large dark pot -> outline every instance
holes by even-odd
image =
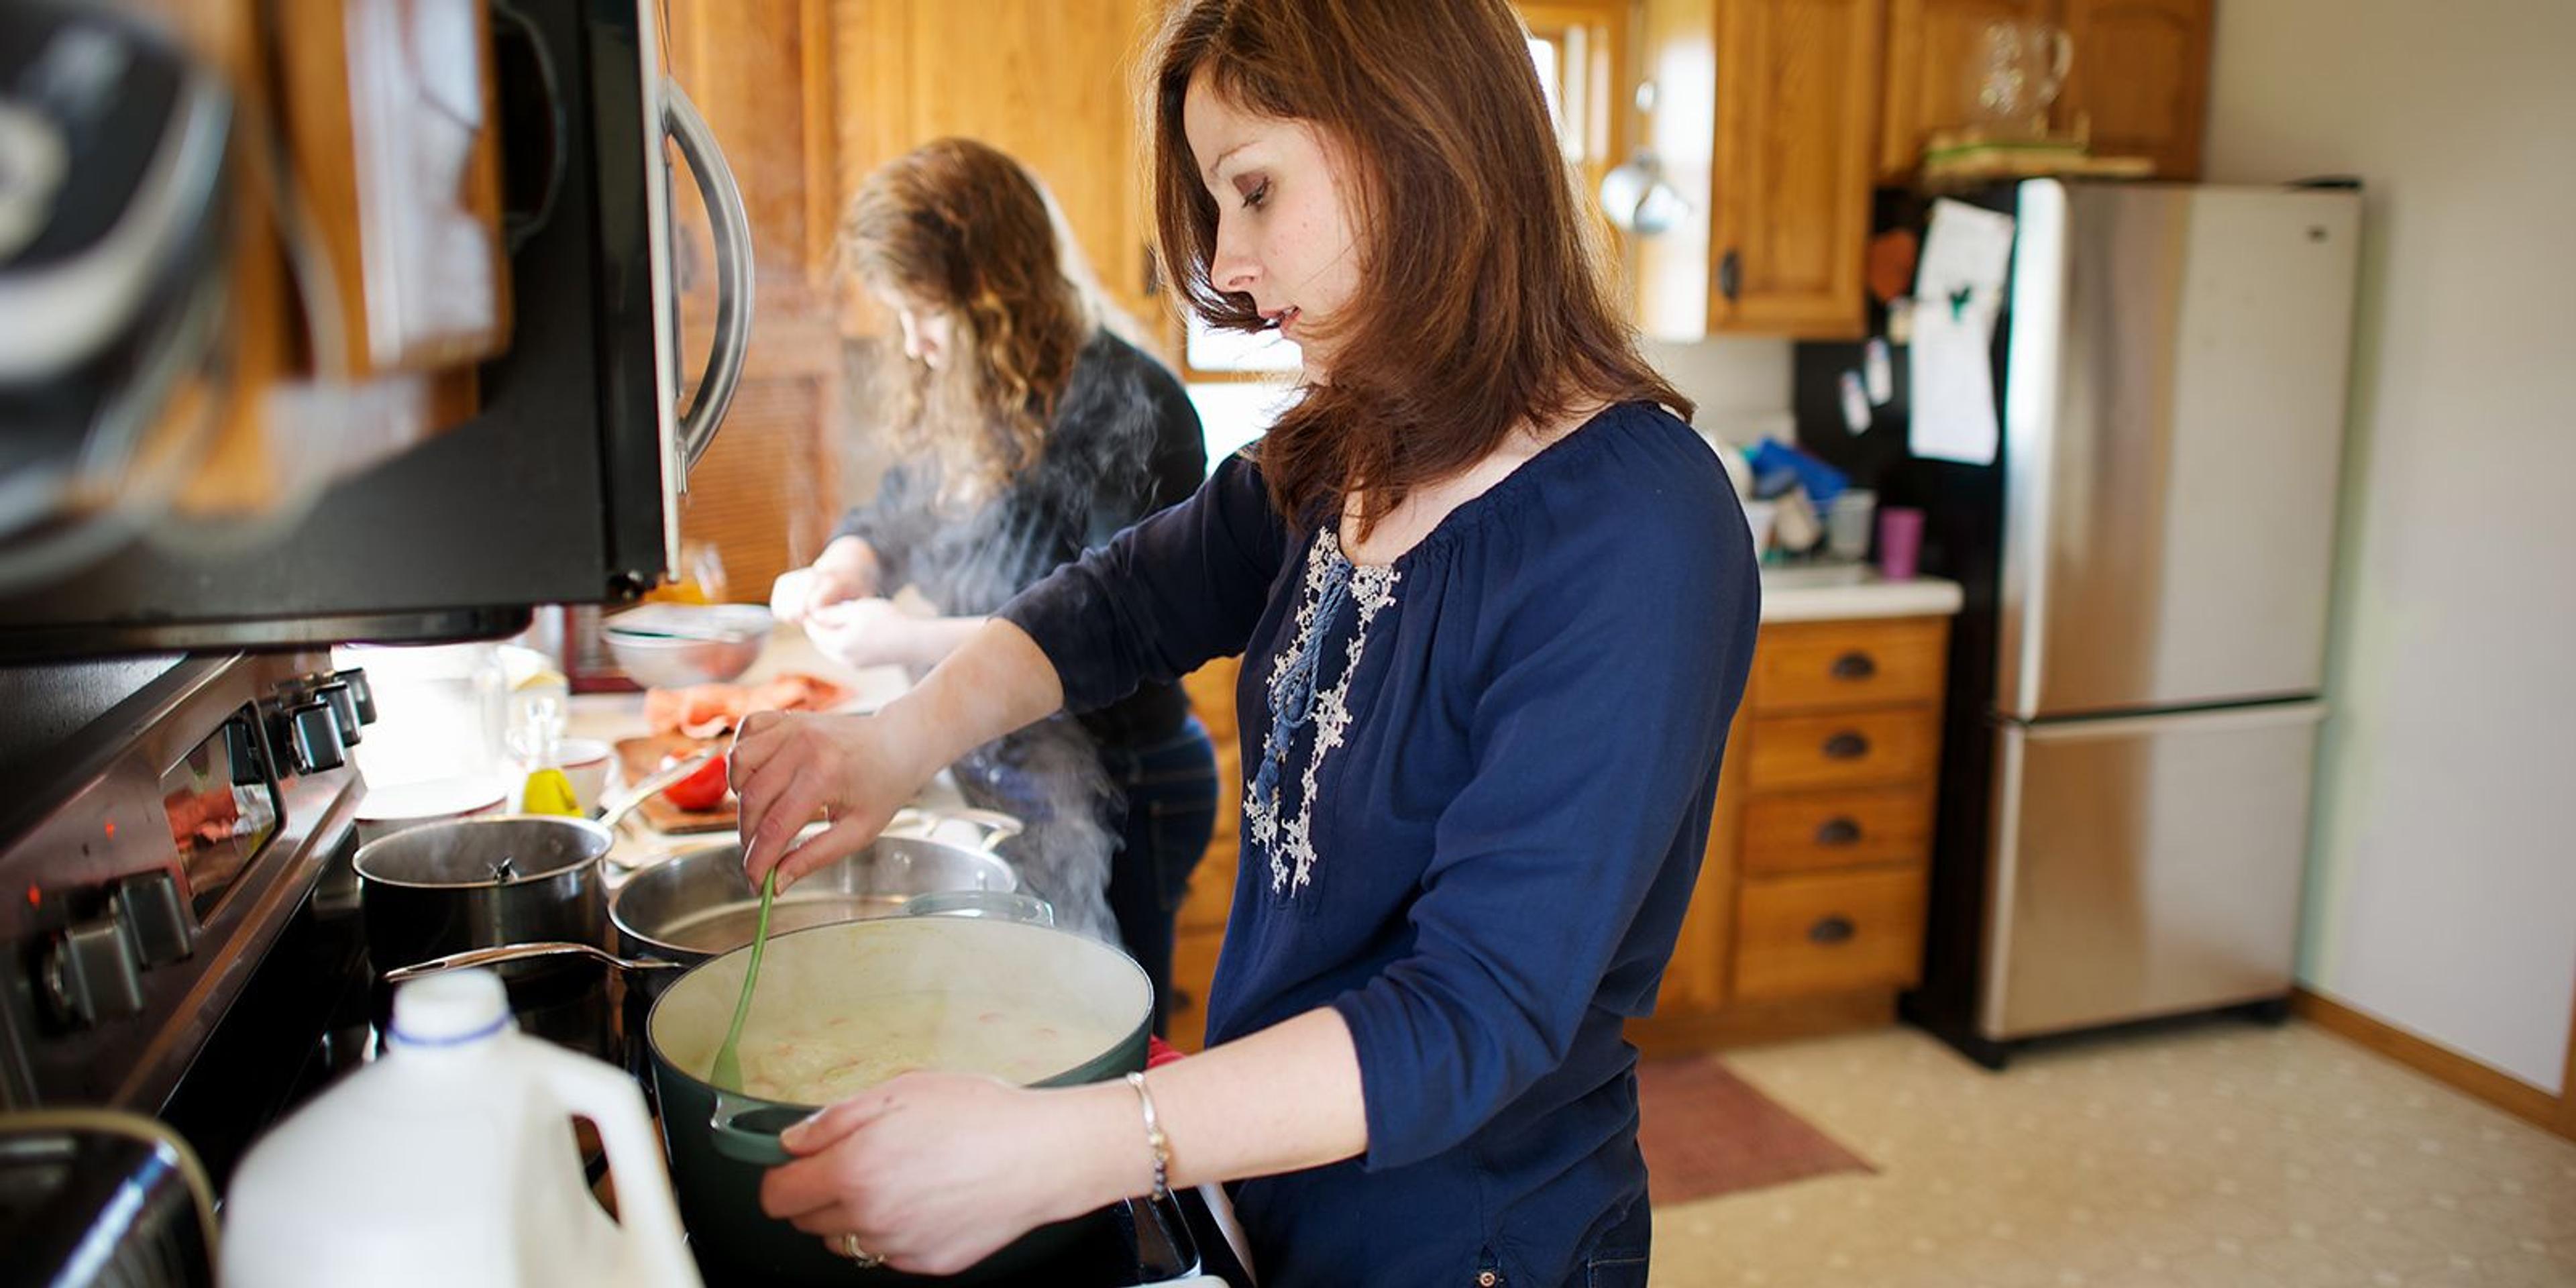
[[[974,1026],[998,1009],[1046,1019],[1083,1052],[1041,1075],[1016,1078],[1034,1086],[1070,1085],[1113,1078],[1144,1067],[1152,1012],[1151,986],[1142,969],[1118,949],[1051,927],[990,918],[918,915],[824,926],[773,937],[741,1044],[746,1081],[758,1083],[770,1044],[812,1028],[839,1029],[943,1017],[919,1062],[932,1067],[958,1067]],[[704,1080],[740,995],[748,949],[717,957],[670,983],[651,1010],[647,1026],[652,1073],[683,1219],[705,1265],[765,1281],[824,1284],[920,1282],[892,1270],[861,1270],[814,1238],[762,1213],[757,1195],[763,1171],[790,1158],[777,1135],[820,1105],[717,1089]],[[1078,1221],[1035,1230],[949,1283],[996,1282],[1042,1261],[1078,1234]],[[987,911],[995,902],[929,896],[908,910],[926,912],[946,903]]]
[[[371,959],[381,969],[470,950],[537,940],[605,945],[609,921],[600,862],[614,840],[607,828],[591,820],[548,816],[506,816],[424,824],[361,845],[354,859]],[[520,961],[495,966],[506,981],[523,980],[546,972],[557,963]]]

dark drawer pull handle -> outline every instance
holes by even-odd
[[[1816,830],[1815,843],[1820,846],[1831,847],[1840,847],[1854,845],[1862,838],[1862,829],[1856,821],[1846,816],[1839,816],[1823,822]]]
[[[1849,942],[1854,936],[1857,929],[1852,921],[1840,915],[1824,917],[1809,928],[1806,936],[1815,944],[1828,946]]]
[[[1874,660],[1868,653],[1854,651],[1840,656],[1831,665],[1830,672],[1833,678],[1840,680],[1861,681],[1873,678],[1878,671]]]
[[[1869,740],[1857,731],[1844,731],[1833,735],[1824,742],[1822,752],[1826,758],[1834,760],[1855,760],[1867,756],[1870,750]]]

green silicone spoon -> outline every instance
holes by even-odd
[[[725,1041],[716,1054],[709,1077],[709,1082],[720,1090],[744,1091],[738,1047],[755,989],[769,928],[772,905],[777,883],[777,869],[773,867],[764,882],[754,938],[752,942],[742,989]]]

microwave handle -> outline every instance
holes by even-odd
[[[751,236],[745,205],[737,182],[703,117],[677,83],[666,79],[663,86],[664,125],[686,161],[711,219],[717,274],[717,310],[707,367],[679,424],[683,479],[710,447],[739,384],[748,350],[755,283]]]

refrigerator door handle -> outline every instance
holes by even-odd
[[[2067,742],[2141,736],[2182,728],[2208,732],[2317,723],[2325,719],[2329,711],[2322,701],[2298,701],[2236,708],[2216,708],[2142,715],[2128,715],[2039,722],[2013,721],[2031,742]]]

